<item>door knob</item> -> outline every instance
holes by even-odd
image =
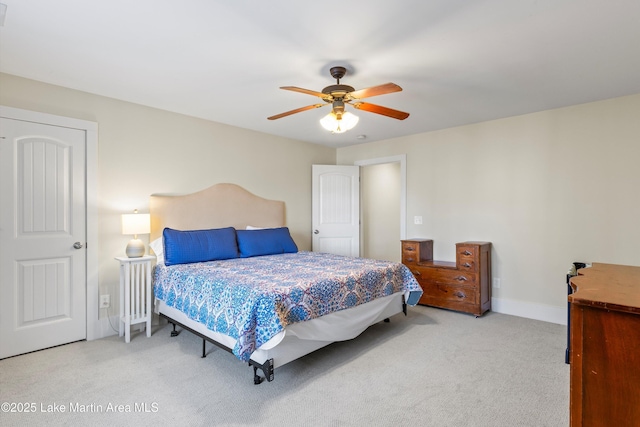
[[[75,242],[73,246],[76,249],[81,249],[83,246],[83,244],[79,242]]]
[[[315,234],[319,234],[319,230],[316,229],[316,231],[315,229],[313,233]]]

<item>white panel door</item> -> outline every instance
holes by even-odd
[[[325,252],[348,256],[359,256],[360,247],[359,194],[359,166],[312,165],[312,250],[318,252]]]
[[[0,126],[0,358],[16,355],[86,338],[86,258],[85,131],[12,119],[1,118]]]

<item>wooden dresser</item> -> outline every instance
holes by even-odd
[[[479,316],[491,309],[491,242],[464,242],[456,244],[456,262],[438,261],[433,261],[433,241],[425,239],[410,239],[401,241],[402,245],[402,261],[414,274],[423,289],[423,294],[418,304],[428,305],[465,312]]]
[[[571,278],[571,285],[574,292],[568,297],[570,304],[570,426],[640,426],[640,267],[594,263],[592,267],[578,270],[578,276]]]

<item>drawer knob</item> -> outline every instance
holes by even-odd
[[[405,247],[404,250],[409,252],[413,252],[414,250],[414,248],[412,247]]]
[[[464,276],[460,275],[462,276],[459,276],[455,279],[461,282],[467,281],[468,279]]]
[[[472,255],[472,252],[471,252],[467,250],[463,251],[465,252],[462,252],[463,255],[468,256]]]
[[[421,274],[420,272],[416,270],[417,271],[413,271],[413,274],[417,276],[420,276]]]
[[[462,266],[466,268],[470,268],[471,266],[471,264],[467,262],[467,263],[462,264]]]
[[[458,291],[454,293],[454,296],[458,298],[462,298],[461,299],[466,297],[467,296],[463,293],[464,292]]]
[[[405,260],[406,258],[406,262],[413,262],[414,260],[414,258],[410,257],[406,257]]]

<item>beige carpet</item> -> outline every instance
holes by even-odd
[[[169,336],[170,326],[155,327],[151,338],[135,333],[129,345],[117,336],[95,341],[75,343],[0,361],[0,401],[4,405],[0,417],[2,426],[107,425],[275,426],[568,426],[569,366],[564,363],[567,327],[559,325],[494,313],[479,317],[421,306],[409,308],[409,316],[394,316],[389,323],[378,323],[354,340],[334,344],[277,369],[274,381],[253,386],[253,370],[229,353],[208,344],[208,357],[200,358],[201,340],[185,331],[175,338]],[[7,401],[11,409],[22,409],[23,413],[5,412]],[[25,406],[36,411],[24,414]]]

